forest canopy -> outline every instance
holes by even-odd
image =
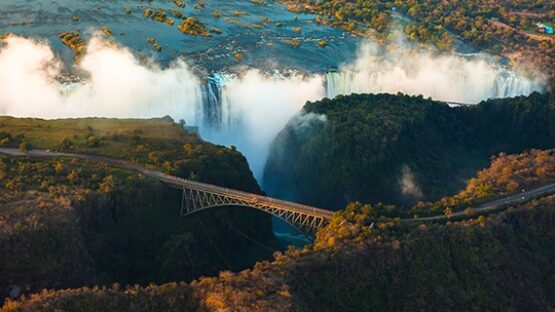
[[[214,274],[223,269],[240,269],[251,265],[257,260],[270,257],[271,253],[245,239],[245,235],[271,246],[275,244],[269,215],[248,208],[227,207],[193,215],[187,218],[180,218],[181,193],[162,184],[136,173],[112,167],[108,164],[64,157],[48,159],[13,158],[0,154],[0,262],[0,297],[16,296],[48,288],[53,289],[99,285],[160,283],[178,280],[188,281],[201,276]],[[256,193],[261,193],[243,155],[237,151],[205,142],[168,118],[146,120],[86,119],[47,120],[0,117],[0,146],[17,147],[25,143],[35,148],[101,155],[127,160],[186,178],[223,185]]]
[[[302,114],[292,119],[275,140],[264,173],[264,186],[269,193],[326,208],[339,209],[351,201],[411,204],[419,200],[433,200],[458,191],[477,170],[488,166],[490,156],[503,152],[514,153],[533,148],[552,148],[555,144],[555,99],[551,93],[544,94],[534,93],[529,96],[485,101],[477,105],[450,107],[446,104],[414,96],[384,94],[340,96],[336,98],[307,103]],[[308,118],[315,115],[325,115],[325,122],[320,118]]]
[[[398,311],[407,309],[452,311],[469,310],[539,310],[555,306],[555,301],[551,295],[555,290],[555,271],[552,264],[555,258],[555,234],[553,228],[555,196],[546,197],[508,208],[502,212],[458,222],[420,224],[416,223],[401,223],[398,219],[376,218],[372,205],[352,203],[335,215],[328,226],[318,232],[314,244],[303,248],[291,248],[283,253],[276,253],[273,261],[260,262],[250,269],[235,273],[224,271],[217,276],[202,278],[190,283],[170,283],[159,285],[123,287],[117,284],[112,287],[81,288],[42,292],[20,300],[7,302],[0,311],[7,312],[36,310],[46,311],[188,311],[211,311],[224,310],[255,311],[352,311],[364,310],[370,306],[377,311]],[[553,151],[533,151],[528,153],[499,157],[520,163],[539,162],[545,157],[550,157]],[[487,171],[488,179],[478,177],[471,189],[492,180],[503,180],[504,172],[497,170],[495,162]]]

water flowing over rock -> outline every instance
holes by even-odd
[[[196,123],[200,130],[201,136],[208,140],[221,144],[237,146],[246,156],[256,177],[261,177],[271,142],[277,133],[285,126],[286,122],[300,110],[307,100],[315,100],[325,97],[333,98],[338,95],[347,95],[353,93],[392,93],[403,92],[416,95],[422,93],[426,97],[451,102],[473,104],[489,98],[511,97],[528,94],[543,89],[539,83],[518,75],[507,69],[498,67],[489,69],[483,77],[473,77],[469,71],[462,75],[444,79],[443,85],[424,86],[417,84],[404,74],[405,79],[397,79],[398,84],[384,84],[390,78],[388,73],[381,72],[373,73],[344,70],[336,72],[309,75],[298,73],[287,75],[281,73],[265,74],[258,73],[246,79],[237,74],[223,73],[215,73],[206,78],[202,87],[202,103],[183,103],[188,106],[198,107],[196,120],[187,120],[188,124]],[[246,85],[252,89],[247,97],[241,96]],[[444,90],[452,85],[457,85],[455,89],[451,88],[447,94]]]
[[[448,73],[433,83],[425,84],[421,80],[409,74],[418,75],[409,71],[396,70],[389,72],[365,72],[346,70],[326,73],[326,97],[333,98],[339,95],[348,95],[354,93],[393,93],[400,92],[412,95],[417,95],[421,94],[425,97],[430,97],[436,100],[469,104],[476,104],[481,101],[492,98],[503,98],[529,94],[535,91],[542,91],[543,87],[539,81],[520,76],[514,72],[503,68],[494,68],[481,75],[472,76],[470,72],[464,72],[454,75]]]
[[[406,76],[406,80],[399,80],[397,85],[386,85],[380,80],[383,73],[364,73],[347,70],[326,73],[322,75],[325,87],[325,93],[318,96],[332,98],[338,95],[348,95],[354,93],[392,93],[401,92],[416,95],[423,93],[424,97],[432,97],[433,99],[470,104],[475,104],[485,99],[512,97],[529,94],[543,89],[539,82],[518,75],[514,72],[503,68],[498,68],[495,72],[482,79],[478,88],[472,88],[476,82],[463,82],[468,77],[462,77],[455,78],[460,85],[456,90],[447,90],[453,92],[453,96],[443,96],[439,86],[431,86],[429,93],[425,92],[429,90],[419,90],[408,85],[411,81]],[[226,73],[215,73],[206,78],[206,83],[202,86],[203,94],[200,114],[202,122],[199,126],[205,131],[227,131],[241,129],[242,125],[242,113],[249,113],[238,109],[240,103],[236,103],[229,97],[229,87],[233,87],[232,83],[240,79],[238,75]],[[279,75],[276,79],[290,79]],[[279,107],[274,107],[277,112]],[[448,80],[445,84],[451,84]],[[458,96],[464,92],[464,96]]]
[[[256,177],[261,177],[271,142],[277,134],[308,100],[317,100],[325,97],[332,98],[353,93],[393,93],[402,92],[415,95],[419,94],[448,102],[474,104],[489,98],[499,98],[526,95],[542,89],[539,83],[518,75],[508,69],[498,68],[489,72],[479,82],[468,80],[468,75],[457,76],[451,81],[443,81],[443,86],[418,85],[405,74],[397,73],[397,84],[386,83],[392,79],[387,72],[356,72],[348,70],[309,75],[302,73],[256,73],[247,74],[248,78],[232,73],[221,72],[213,73],[204,79],[198,79],[198,86],[189,94],[174,94],[175,107],[171,116],[176,120],[183,118],[188,125],[198,127],[201,136],[210,141],[221,144],[237,146],[246,156]],[[66,97],[79,89],[79,85],[73,81],[62,86],[62,92]],[[459,84],[456,89],[450,89],[448,94],[443,90],[452,84]],[[245,88],[250,89],[249,94],[244,93]]]
[[[202,127],[217,130],[229,130],[236,124],[240,122],[240,117],[231,104],[227,99],[227,95],[225,91],[226,84],[236,78],[236,75],[224,73],[214,73],[207,78],[205,83],[202,87],[202,104],[200,105],[202,108]]]
[[[85,74],[83,79],[65,79],[66,83],[60,85],[60,76],[64,75],[64,66],[47,43],[19,37],[9,37],[0,51],[0,113],[23,117],[62,118],[75,117],[90,117],[143,118],[169,115],[175,120],[185,119],[187,125],[197,127],[203,138],[219,144],[234,145],[246,156],[256,177],[261,177],[271,142],[291,118],[300,111],[307,101],[314,101],[343,94],[360,93],[407,93],[449,102],[474,104],[489,98],[523,95],[542,90],[541,75],[536,81],[504,67],[488,56],[447,54],[433,55],[425,51],[403,48],[398,51],[385,51],[369,43],[362,45],[357,56],[334,72],[315,72],[295,70],[262,70],[251,67],[243,67],[234,71],[214,71],[208,75],[199,75],[181,57],[163,67],[154,60],[141,61],[126,47],[106,43],[103,37],[92,37],[87,46],[87,53],[75,68],[76,72]]]

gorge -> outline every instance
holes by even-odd
[[[555,310],[555,74],[554,4],[541,1],[412,0],[408,1],[318,0],[0,0],[0,312],[195,311],[536,311]]]

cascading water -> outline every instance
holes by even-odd
[[[469,77],[469,73],[464,73],[451,79],[447,77],[425,86],[417,84],[418,80],[403,71],[397,70],[387,74],[378,72],[357,72],[346,69],[338,72],[330,72],[325,75],[326,91],[326,97],[333,98],[339,95],[346,95],[354,93],[392,93],[401,92],[413,95],[423,95],[437,100],[470,104],[476,104],[483,100],[494,98],[503,98],[529,94],[535,91],[542,91],[542,84],[538,81],[519,76],[507,69],[499,69],[487,72],[482,77]],[[468,78],[482,78],[473,81]]]
[[[215,73],[206,78],[206,83],[202,86],[203,94],[201,107],[203,116],[201,127],[206,131],[235,131],[244,127],[239,103],[234,103],[227,89],[240,79],[239,75],[226,73]],[[461,84],[458,90],[453,90],[453,96],[442,96],[433,92],[423,94],[424,96],[446,101],[473,104],[485,99],[512,97],[529,94],[543,89],[541,83],[518,75],[507,69],[499,69],[485,81],[480,81],[480,88],[471,89],[472,83],[457,82]],[[319,97],[333,98],[339,95],[346,95],[354,93],[373,93],[388,92],[392,93],[401,92],[417,95],[422,93],[409,88],[403,88],[407,82],[399,79],[397,85],[387,86],[380,82],[382,73],[364,73],[347,70],[329,72],[323,75],[318,74],[314,76],[323,78],[325,92]],[[278,74],[274,78],[281,80],[291,78]],[[466,91],[464,96],[458,96],[459,90]],[[443,86],[435,86],[437,90]],[[279,110],[279,106],[274,109]]]
[[[476,81],[472,81],[466,72],[451,79],[443,77],[440,84],[417,84],[411,74],[418,76],[418,73],[409,73],[402,71],[371,72],[344,70],[322,74],[307,75],[302,73],[270,73],[248,72],[242,76],[230,73],[213,73],[203,80],[198,80],[196,85],[187,80],[187,89],[179,85],[168,89],[164,103],[160,109],[150,106],[137,116],[152,115],[159,110],[177,119],[185,119],[188,125],[198,127],[202,137],[210,141],[220,144],[237,146],[246,156],[256,177],[261,177],[270,144],[275,136],[306,102],[320,99],[324,97],[332,98],[353,93],[402,92],[415,95],[422,94],[427,97],[450,102],[473,104],[485,99],[525,95],[542,89],[539,83],[520,76],[506,69],[499,68],[495,71],[489,70]],[[88,82],[70,82],[62,85],[61,93],[68,99],[82,92],[81,87],[86,86]],[[457,87],[443,91],[453,85]],[[391,84],[392,79],[398,83]]]
[[[534,91],[540,91],[544,88],[536,81],[534,81],[517,76],[514,72],[505,70],[496,78],[489,98],[498,98],[513,97],[521,95],[525,95],[529,94]]]
[[[297,113],[308,100],[317,100],[325,97],[332,98],[353,93],[394,93],[401,92],[416,95],[422,94],[427,97],[449,102],[474,104],[486,99],[519,96],[543,90],[539,82],[520,76],[509,70],[496,65],[483,68],[481,73],[475,74],[474,67],[468,66],[457,69],[455,76],[451,73],[437,73],[433,82],[421,82],[417,79],[423,75],[419,70],[403,68],[375,71],[354,71],[347,69],[329,73],[308,75],[301,73],[274,73],[264,74],[247,72],[244,76],[226,73],[215,73],[209,76],[202,87],[203,93],[199,120],[200,134],[206,139],[220,144],[237,146],[246,156],[256,177],[261,176],[271,141],[285,125],[289,119]]]
[[[17,116],[51,118],[96,116],[100,117],[143,118],[169,115],[176,120],[183,119],[191,126],[197,126],[202,137],[216,143],[236,146],[247,158],[256,177],[261,177],[271,142],[292,117],[299,112],[306,102],[341,94],[360,93],[394,93],[401,92],[450,102],[477,103],[488,98],[523,95],[542,90],[540,80],[531,80],[502,67],[490,57],[477,55],[467,56],[452,54],[433,55],[428,52],[414,49],[382,50],[374,44],[363,44],[356,58],[344,65],[336,72],[324,74],[308,74],[296,71],[266,72],[254,69],[248,69],[237,74],[215,73],[204,79],[197,77],[182,58],[162,67],[153,60],[142,62],[129,49],[106,43],[102,37],[93,37],[87,46],[87,53],[77,66],[78,72],[86,72],[87,80],[63,79],[63,65],[47,43],[13,36],[7,38],[0,50],[0,113]],[[60,87],[59,80],[69,82]]]
[[[238,78],[235,74],[225,73],[215,73],[207,77],[206,82],[202,87],[202,104],[200,105],[202,108],[202,115],[201,119],[203,128],[228,131],[236,126],[240,123],[240,114],[234,111],[234,108],[228,100],[225,90],[226,84]]]

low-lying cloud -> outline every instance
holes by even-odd
[[[422,198],[423,194],[416,180],[413,172],[409,166],[405,164],[401,168],[400,176],[399,177],[398,182],[402,195],[409,197],[418,199]]]

